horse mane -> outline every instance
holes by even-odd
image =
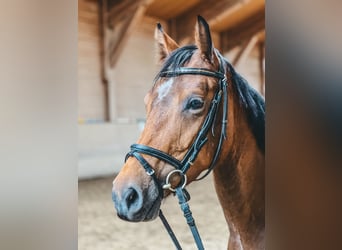
[[[240,103],[246,110],[248,122],[256,141],[259,148],[264,154],[265,150],[265,102],[263,98],[256,90],[251,87],[248,83],[241,75],[237,73],[231,64],[216,50],[216,52],[221,59],[224,63],[225,68],[231,75],[233,83],[238,95]],[[155,83],[160,79],[162,71],[172,71],[184,66],[191,58],[193,54],[198,47],[194,45],[188,45],[177,49],[172,52],[163,64],[154,81]]]
[[[241,105],[245,108],[247,115],[248,123],[256,140],[258,146],[261,151],[265,154],[265,102],[263,97],[253,88],[249,84],[246,79],[245,79],[239,74],[235,70],[231,64],[225,59],[224,60],[231,74],[233,83],[237,91]]]

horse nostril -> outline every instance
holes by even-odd
[[[126,201],[127,207],[129,210],[132,205],[136,205],[136,203],[137,203],[139,199],[139,195],[137,191],[133,188],[129,188],[126,195]]]

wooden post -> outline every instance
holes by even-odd
[[[259,55],[259,63],[260,81],[260,92],[264,97],[265,95],[265,59],[264,42],[262,42],[260,41],[258,45]]]
[[[110,121],[109,102],[108,77],[106,67],[106,41],[105,43],[106,37],[105,31],[106,27],[106,21],[107,1],[109,0],[100,0],[98,1],[99,7],[99,23],[100,51],[100,72],[104,90],[104,115],[105,121]]]

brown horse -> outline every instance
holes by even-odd
[[[216,191],[228,225],[230,233],[228,249],[264,249],[265,211],[264,179],[265,155],[264,146],[265,120],[264,99],[255,91],[248,84],[220,54],[213,46],[210,33],[209,27],[205,20],[199,16],[195,29],[195,45],[180,47],[164,32],[158,23],[155,33],[162,69],[155,79],[155,83],[144,99],[147,114],[146,125],[138,141],[140,145],[145,145],[163,152],[180,161],[184,158],[206,120],[208,113],[211,109],[212,101],[219,92],[218,87],[219,80],[211,75],[199,74],[179,74],[168,76],[163,73],[186,68],[197,69],[206,72],[217,72],[224,68],[224,74],[227,81],[227,102],[221,101],[214,118],[212,126],[206,135],[206,141],[186,173],[188,184],[195,180],[201,172],[208,169],[215,157],[222,133],[224,134],[221,149],[214,165],[213,173]],[[158,215],[162,198],[169,194],[170,190],[162,190],[163,194],[159,195],[160,190],[158,184],[163,185],[167,176],[175,167],[167,161],[143,152],[140,156],[152,167],[154,172],[153,176],[147,175],[138,157],[128,157],[125,164],[113,183],[113,199],[119,217],[129,221],[147,221],[155,219]],[[171,182],[172,186],[177,186],[181,180],[180,176],[172,175]],[[222,119],[226,108],[227,114],[227,127]]]

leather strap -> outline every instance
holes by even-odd
[[[164,195],[163,189],[156,175],[154,170],[151,166],[139,153],[135,152],[131,152],[131,156],[134,156],[140,163],[145,170],[148,175],[153,179],[157,187],[158,187],[159,197],[163,198],[163,193]]]
[[[162,211],[163,210],[159,210],[159,216],[170,237],[172,240],[177,250],[182,250],[182,249],[178,240],[169,224]]]
[[[172,156],[165,153],[159,150],[145,145],[139,144],[134,144],[130,146],[131,150],[132,151],[126,155],[126,160],[128,156],[129,157],[131,152],[137,152],[149,155],[164,161],[168,163],[178,169],[181,169],[182,163]]]
[[[210,77],[214,77],[220,79],[226,78],[225,77],[224,73],[212,71],[204,68],[196,68],[184,67],[180,67],[175,70],[171,71],[164,71],[159,74],[160,77],[175,77],[181,75],[202,75]]]
[[[182,189],[180,187],[176,189],[176,194],[178,198],[181,209],[189,227],[193,235],[193,237],[197,246],[198,250],[204,250],[204,247],[194,219],[186,198]]]

